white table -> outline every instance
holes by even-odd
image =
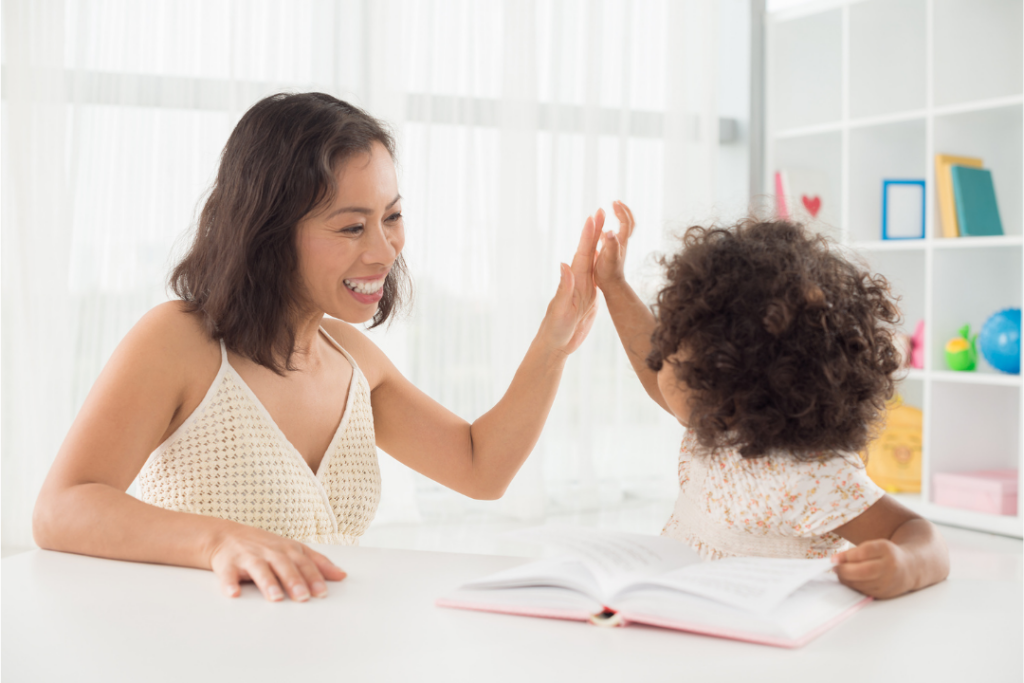
[[[873,603],[800,650],[786,650],[638,626],[610,630],[587,624],[436,608],[433,599],[467,580],[520,563],[522,558],[349,547],[319,547],[350,574],[344,582],[330,585],[330,597],[305,603],[266,603],[250,583],[235,601],[221,596],[212,572],[114,561],[35,550],[2,560],[2,676],[5,683],[32,681],[182,681],[520,681],[718,681],[904,681],[1018,681],[1022,680],[1022,588],[1018,564],[986,576],[958,578],[894,601]]]

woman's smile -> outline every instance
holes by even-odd
[[[382,298],[384,285],[387,273],[379,275],[360,278],[348,278],[342,281],[351,295],[359,302],[365,304],[375,304]]]

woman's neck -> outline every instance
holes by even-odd
[[[316,370],[321,365],[321,347],[319,343],[319,331],[325,313],[321,312],[319,314],[303,316],[296,325],[294,329],[294,341],[291,362],[291,366],[298,371]]]

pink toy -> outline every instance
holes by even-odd
[[[924,369],[924,348],[925,342],[924,325],[924,321],[920,320],[917,325],[914,333],[911,338],[911,360],[910,364],[912,368],[920,369]]]
[[[965,509],[991,514],[1008,515],[1016,515],[1018,502],[1018,469],[1005,469],[954,473],[935,473],[934,478],[934,500],[936,504]]]

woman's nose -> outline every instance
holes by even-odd
[[[399,249],[385,227],[382,223],[377,223],[370,232],[370,241],[364,254],[364,259],[372,263],[381,263],[390,264],[397,256]]]

